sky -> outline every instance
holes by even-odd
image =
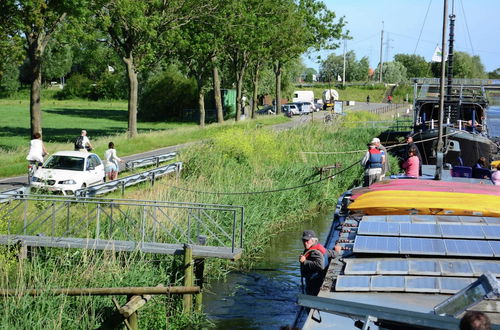
[[[323,0],[329,9],[335,12],[338,17],[344,16],[347,23],[344,29],[348,30],[352,39],[345,42],[347,51],[354,50],[358,60],[365,56],[369,58],[371,68],[378,66],[380,55],[381,31],[384,28],[383,61],[392,61],[394,55],[400,53],[421,55],[429,62],[437,45],[441,46],[442,24],[444,0]],[[454,1],[455,23],[455,40],[454,47],[455,51],[462,51],[474,55],[479,55],[487,73],[500,67],[500,0],[448,0],[448,8],[450,13]],[[343,44],[338,49],[331,51],[322,51],[318,53],[313,53],[303,57],[306,66],[314,68],[319,71],[320,66],[317,62],[317,55],[323,60],[332,52],[338,55],[343,54]],[[447,29],[447,40],[449,30]]]

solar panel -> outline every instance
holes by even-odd
[[[368,253],[399,253],[399,242],[398,238],[394,237],[384,237],[366,236],[356,235],[353,251],[355,252]]]
[[[379,260],[378,265],[378,269],[377,273],[380,274],[408,274],[409,268],[408,261],[406,260],[397,259],[393,259],[391,260]]]
[[[440,226],[444,238],[475,238],[484,239],[484,234],[481,226],[473,225],[463,225],[441,224]]]
[[[412,276],[406,276],[406,290],[404,291],[411,292],[439,292],[439,285],[437,277],[424,277],[420,276],[416,277]]]
[[[374,261],[367,260],[345,259],[346,265],[344,272],[346,274],[376,274],[377,272],[377,264],[378,264],[377,260],[372,260]]]
[[[370,287],[370,276],[350,276],[338,275],[336,283],[336,291],[369,291]]]
[[[374,235],[395,236],[399,236],[399,224],[395,223],[370,222],[364,222],[362,221],[359,226],[358,230],[358,234],[369,235]]]
[[[485,273],[487,272],[491,272],[494,276],[499,277],[500,275],[500,264],[496,261],[486,261],[472,260],[471,259],[470,264],[472,268],[474,277],[475,276],[480,276]]]
[[[500,257],[500,241],[488,241],[489,244],[492,250],[495,257]]]
[[[485,235],[486,239],[500,240],[500,226],[490,225],[486,226],[485,224],[485,226],[481,226]]]
[[[496,217],[486,217],[484,218],[486,223],[490,225],[500,225],[500,218]]]
[[[482,217],[468,216],[459,216],[460,220],[465,224],[471,224],[475,223],[476,224],[480,224],[484,222],[484,221]]]
[[[407,223],[409,224],[400,224],[400,232],[401,236],[425,237],[441,237],[441,232],[440,227],[436,224]]]
[[[411,215],[410,218],[412,223],[426,223],[435,224],[436,222],[436,216],[432,215]]]
[[[386,216],[363,216],[361,222],[386,222]]]
[[[410,260],[409,263],[409,270],[410,274],[417,275],[439,275],[441,274],[441,270],[438,262],[434,260],[427,259],[424,259],[420,260]]]
[[[453,256],[493,256],[493,252],[488,243],[488,241],[472,240],[461,240],[447,239],[443,240],[446,248],[446,255]]]
[[[411,222],[410,216],[408,215],[391,215],[387,216],[387,222],[398,223],[407,223]]]
[[[437,255],[444,255],[445,249],[443,241],[439,239],[413,238],[400,238],[400,254],[414,254]]]
[[[460,223],[460,220],[458,216],[451,216],[440,215],[436,216],[436,222],[439,223]]]
[[[442,276],[439,280],[440,292],[443,293],[449,293],[454,294],[473,282],[474,282],[475,279],[467,278],[465,278],[443,277]]]
[[[473,276],[473,271],[468,261],[448,260],[443,260],[439,262],[442,271],[442,275],[453,276]]]
[[[371,291],[405,291],[405,276],[372,276],[371,281]]]

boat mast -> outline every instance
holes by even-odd
[[[442,54],[441,59],[441,67],[440,90],[440,100],[438,123],[438,137],[436,155],[436,170],[434,180],[440,180],[442,176],[443,160],[444,157],[443,152],[443,129],[444,105],[445,70],[445,65],[444,54]],[[444,0],[443,20],[442,37],[442,52],[444,52],[446,45],[446,31],[447,21],[448,1]]]
[[[448,55],[447,78],[447,101],[450,101],[451,97],[452,84],[453,74],[453,58],[454,36],[455,17],[454,12],[454,0],[452,3],[452,11],[450,15],[449,16],[450,22],[449,45]]]

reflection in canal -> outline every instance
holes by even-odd
[[[314,229],[320,237],[320,242],[324,242],[332,220],[332,214],[324,214],[317,217],[310,222],[298,224],[275,236],[266,250],[262,259],[251,272],[234,272],[229,275],[226,282],[212,283],[211,292],[205,293],[203,299],[205,311],[219,329],[277,329],[281,326],[292,324],[298,308],[295,303],[297,294],[301,292],[301,282],[298,258],[304,248],[300,239],[304,229]]]

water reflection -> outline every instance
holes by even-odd
[[[300,238],[304,229],[314,229],[320,237],[320,243],[325,241],[332,218],[332,214],[324,214],[307,223],[298,224],[273,238],[265,252],[263,258],[251,272],[236,272],[229,275],[226,282],[212,283],[211,293],[204,293],[204,310],[214,322],[217,328],[246,329],[277,329],[281,326],[293,323],[294,318],[298,308],[295,303],[297,294],[301,291],[301,283],[298,257],[303,249]]]

